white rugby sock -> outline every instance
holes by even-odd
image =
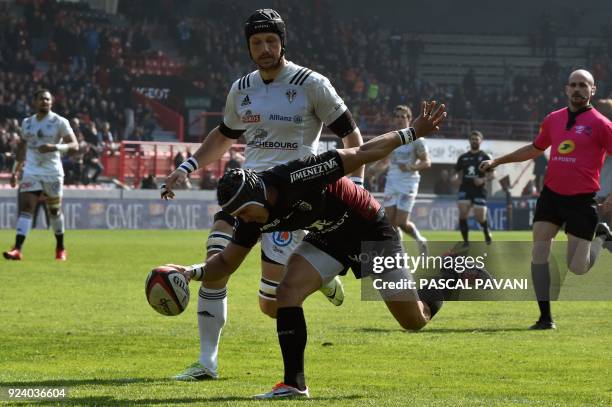
[[[596,236],[592,241],[590,247],[590,256],[588,269],[590,270],[594,265],[606,239],[606,236]]]
[[[221,332],[225,324],[227,316],[227,288],[219,289],[209,289],[201,286],[199,293],[198,304],[198,325],[200,340],[200,351],[199,362],[213,373],[217,375],[217,362],[218,348]]]
[[[17,221],[16,230],[16,234],[19,235],[27,236],[31,228],[32,222],[32,215],[28,213],[20,213],[20,214]]]
[[[63,213],[61,213],[57,216],[50,216],[49,222],[51,227],[56,235],[63,234],[64,234],[65,230],[64,221],[64,217]]]

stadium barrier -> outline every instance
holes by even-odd
[[[186,158],[199,147],[200,143],[144,142],[134,141],[122,141],[120,147],[118,155],[108,152],[102,156],[102,164],[105,169],[103,175],[109,177],[118,179],[123,183],[127,182],[137,188],[142,179],[149,175],[159,178],[164,178],[175,169],[174,162],[175,157],[179,152]],[[199,179],[203,172],[210,171],[216,179],[222,175],[229,157],[229,153],[225,153],[221,160],[206,166],[203,170],[193,174],[192,178]],[[244,149],[244,145],[236,145],[231,148],[241,153]]]
[[[219,208],[216,202],[215,191],[177,191],[177,199],[170,201],[162,201],[157,190],[122,190],[66,190],[63,207],[67,229],[180,229],[191,230],[206,229],[212,227],[212,218]],[[425,197],[417,199],[411,218],[421,230],[455,230],[458,223],[458,213],[455,196]],[[14,229],[17,217],[17,190],[0,189],[0,229]],[[528,230],[531,226],[530,221],[535,205],[535,199],[522,200],[517,198],[513,203],[512,229]],[[489,222],[492,230],[506,230],[510,224],[508,207],[505,200],[494,199],[489,201]],[[39,211],[37,228],[47,228],[45,217]],[[480,228],[472,217],[470,225],[472,229]]]
[[[118,179],[122,182],[138,188],[142,179],[149,175],[153,175],[156,179],[164,179],[174,168],[174,158],[180,151],[186,159],[189,153],[194,152],[199,148],[200,143],[143,142],[125,141],[120,144],[119,155],[108,152],[102,156],[102,163],[105,169],[103,175],[109,177]],[[427,138],[427,144],[432,164],[454,165],[459,155],[467,151],[468,147],[468,140]],[[523,187],[531,176],[532,171],[528,171],[527,167],[533,165],[530,161],[526,163],[513,163],[500,167],[496,170],[497,180],[508,175],[514,185],[511,191],[514,196],[520,195]],[[525,145],[523,141],[491,140],[484,140],[482,149],[494,157],[499,157]],[[229,159],[229,153],[225,153],[221,160],[205,167],[204,171],[199,171],[191,175],[191,179],[200,179],[205,172],[209,172],[214,179],[218,179],[224,172],[226,164]],[[325,136],[320,139],[318,154],[330,149],[342,147],[340,139],[335,136]],[[429,182],[433,185],[438,174],[428,171],[422,173],[424,182]],[[499,190],[500,186],[495,180],[488,187],[492,195]],[[236,144],[231,148],[240,153],[244,152],[244,144]]]

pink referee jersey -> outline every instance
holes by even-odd
[[[562,195],[572,195],[597,192],[600,188],[600,172],[607,153],[612,155],[612,123],[605,117],[593,108],[572,114],[567,107],[548,114],[541,126],[540,131],[533,143],[534,147],[544,150],[551,146],[550,157],[544,183],[551,190]]]

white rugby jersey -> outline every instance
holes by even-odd
[[[22,139],[27,142],[27,147],[24,171],[24,175],[53,176],[63,176],[64,173],[61,161],[61,156],[59,151],[44,153],[38,152],[38,148],[42,145],[47,144],[57,144],[62,142],[62,138],[73,133],[68,120],[51,111],[40,121],[34,115],[24,119],[22,123]]]
[[[246,142],[244,167],[258,171],[262,171],[276,165],[317,153],[318,143],[323,124],[330,125],[348,109],[327,78],[309,69],[287,61],[286,65],[271,83],[265,84],[257,70],[234,82],[228,94],[224,114],[224,125],[233,130],[244,130]]]
[[[416,181],[417,183],[420,179],[420,175],[419,171],[401,171],[398,165],[402,164],[409,166],[415,164],[419,157],[423,152],[427,153],[427,148],[423,139],[418,139],[413,142],[396,148],[391,154],[389,167],[387,175],[387,183],[400,186],[404,184],[408,185]]]

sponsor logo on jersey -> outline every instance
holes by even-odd
[[[247,146],[254,148],[265,149],[290,150],[297,150],[299,145],[297,142],[268,141],[266,141],[267,135],[268,137],[268,132],[262,129],[257,129],[254,136],[251,140],[247,142]]]
[[[331,221],[322,220],[318,220],[313,223],[306,228],[310,230],[313,229],[317,231],[321,231],[332,225],[334,223]]]
[[[296,90],[291,89],[286,92],[287,100],[288,98],[289,103],[292,103],[295,98],[295,97],[297,94]]]
[[[575,127],[575,133],[578,134],[585,134],[589,137],[592,133],[592,127],[590,126],[583,125],[579,125]]]
[[[302,122],[303,120],[302,116],[298,115],[293,116],[293,117],[289,116],[285,116],[278,114],[270,114],[269,119],[269,120],[274,121],[279,121],[292,122],[298,124]]]
[[[293,183],[298,180],[314,178],[320,174],[325,174],[333,172],[333,170],[339,166],[338,162],[333,158],[315,165],[295,171],[290,174],[290,182]]]
[[[559,154],[565,155],[570,153],[574,151],[575,149],[575,144],[573,140],[567,139],[569,140],[562,141],[559,145],[557,150]]]
[[[345,223],[348,218],[349,214],[350,213],[346,212],[336,221],[318,220],[311,224],[307,229],[314,229],[318,232],[324,233],[328,233],[336,230]]]
[[[251,104],[251,101],[248,95],[246,95],[243,99],[241,103],[241,106],[246,106]]]
[[[288,245],[292,242],[292,236],[293,238],[292,232],[284,231],[275,231],[277,232],[273,232],[272,238],[274,243],[279,246],[284,247]]]
[[[276,226],[280,223],[280,219],[275,219],[274,221],[265,225],[261,227],[262,232],[263,231],[267,230]]]
[[[261,121],[261,115],[259,114],[253,114],[251,110],[247,110],[242,118],[242,122],[245,123],[257,123]]]

